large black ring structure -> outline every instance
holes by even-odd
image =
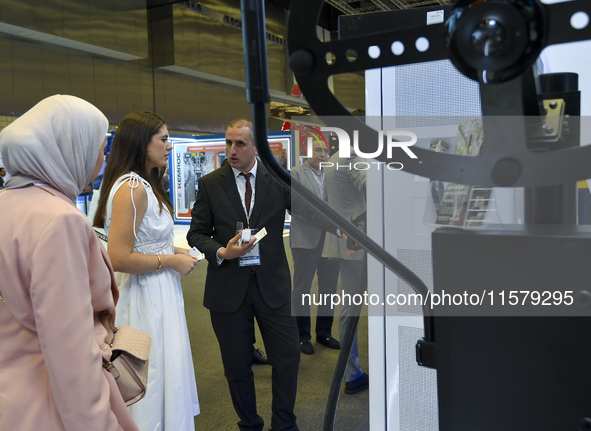
[[[544,152],[531,152],[528,148],[524,121],[499,117],[493,120],[488,115],[527,115],[522,108],[524,100],[520,76],[512,77],[522,69],[526,69],[543,48],[550,45],[591,39],[591,23],[579,30],[570,25],[574,14],[582,12],[591,17],[591,1],[580,0],[548,5],[535,0],[469,0],[460,2],[455,6],[444,6],[445,17],[454,17],[454,7],[470,8],[471,19],[481,23],[474,16],[481,12],[483,21],[493,8],[491,4],[502,5],[503,10],[517,7],[535,7],[539,35],[530,48],[524,48],[513,64],[500,65],[498,83],[480,80],[485,126],[486,151],[479,156],[470,158],[411,147],[417,158],[412,160],[399,148],[395,148],[390,160],[385,153],[375,158],[385,163],[404,160],[404,171],[433,179],[471,185],[513,187],[547,186],[577,181],[591,177],[591,146]],[[448,50],[447,43],[450,39],[447,23],[408,28],[377,29],[374,34],[325,42],[320,41],[317,35],[317,19],[323,6],[324,0],[298,0],[291,3],[288,33],[289,63],[308,102],[319,117],[342,117],[338,124],[331,118],[331,125],[351,131],[356,130],[365,137],[358,145],[366,154],[375,151],[374,144],[378,138],[378,132],[365,125],[359,117],[355,117],[335,98],[328,85],[328,78],[333,75],[377,68],[454,58],[453,47]],[[503,103],[513,109],[505,113],[484,110],[488,96],[495,97],[502,93]],[[420,37],[428,41],[428,49],[420,51],[415,44]],[[404,51],[394,53],[391,46],[395,41],[404,45]],[[377,47],[371,51],[381,53],[375,59],[370,56],[369,47]],[[504,61],[501,55],[498,62]]]

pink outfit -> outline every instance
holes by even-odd
[[[137,430],[110,374],[102,368],[102,358],[110,358],[110,349],[106,343],[106,331],[97,319],[98,312],[108,309],[114,314],[118,293],[108,255],[85,217],[64,194],[49,186],[28,186],[0,192],[0,290],[6,302],[0,302],[0,431],[86,431]]]

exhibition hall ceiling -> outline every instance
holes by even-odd
[[[454,3],[457,0],[345,0],[325,0],[325,6],[321,15],[319,23],[332,32],[336,32],[336,18],[340,15],[354,15],[426,7],[442,6]],[[271,101],[271,116],[278,119],[284,120],[288,120],[293,116],[302,116],[311,115],[310,109],[305,102],[301,106],[284,103],[284,101]],[[269,2],[285,9],[289,9],[291,5],[289,0],[269,0]],[[328,11],[326,5],[330,6]]]
[[[448,5],[454,2],[454,0],[368,0],[364,1],[344,0],[324,0],[330,5],[344,14],[348,15],[369,13],[394,10],[407,9],[419,7],[443,5]]]
[[[371,13],[376,12],[416,8],[443,5],[448,5],[453,3],[457,0],[360,0],[325,0],[325,2],[341,14],[349,15]],[[285,9],[290,9],[290,0],[268,0],[268,1]]]

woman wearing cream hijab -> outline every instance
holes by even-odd
[[[109,359],[111,352],[106,340],[106,331],[97,318],[99,311],[108,310],[114,313],[118,293],[109,259],[85,216],[74,205],[75,198],[97,174],[102,165],[108,121],[98,109],[84,100],[71,96],[56,95],[43,100],[0,132],[0,156],[10,176],[0,197],[0,431],[59,430],[86,431],[137,430],[111,375],[102,368],[103,359]]]

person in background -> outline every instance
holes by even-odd
[[[4,188],[5,178],[7,174],[7,173],[4,167],[0,167],[0,188]]]
[[[328,205],[359,228],[365,231],[365,222],[364,218],[366,210],[366,171],[349,168],[365,160],[355,155],[354,150],[350,150],[351,157],[341,159],[339,150],[328,159],[331,164],[325,168],[324,200]],[[323,256],[339,260],[342,293],[351,297],[357,294],[362,294],[367,284],[362,279],[364,266],[366,262],[364,250],[353,251],[348,249],[346,236],[327,232],[324,247]],[[355,336],[345,373],[345,394],[355,394],[369,387],[369,377],[361,368],[358,357],[357,331]],[[348,303],[341,307],[339,321],[339,339],[343,340],[348,322],[354,313],[358,312],[353,304]],[[349,165],[348,169],[342,168]]]
[[[292,309],[297,321],[302,354],[312,355],[315,349],[311,343],[311,323],[309,302],[303,301],[303,294],[309,294],[315,273],[318,279],[318,294],[322,297],[336,293],[339,275],[339,264],[337,260],[331,260],[322,256],[326,232],[312,224],[302,216],[301,212],[292,204],[292,217],[290,229],[290,243],[294,265],[294,286],[292,296]],[[327,162],[329,150],[317,140],[312,143],[312,155],[301,164],[291,169],[291,176],[319,198],[323,199],[324,183],[324,172],[319,163]],[[316,342],[333,349],[340,349],[340,343],[332,337],[333,309],[327,301],[317,307],[317,313],[315,330],[316,336]]]
[[[163,187],[168,198],[170,201],[170,187],[169,170],[169,166],[167,165],[165,169],[165,172],[162,178],[162,181]]]
[[[98,318],[99,313],[107,309],[114,315],[118,292],[109,258],[89,223],[74,203],[81,191],[98,173],[102,165],[108,122],[106,117],[90,103],[73,96],[57,95],[44,99],[0,132],[0,156],[11,176],[0,194],[0,316],[0,429],[13,431],[62,430],[107,431],[137,431],[113,377],[101,366],[112,357],[106,331]]]
[[[204,306],[210,310],[212,325],[217,337],[234,407],[240,419],[239,430],[263,431],[264,420],[258,415],[252,363],[255,316],[260,329],[272,370],[272,430],[298,431],[294,412],[300,351],[296,322],[291,313],[291,279],[283,239],[285,211],[291,208],[291,197],[289,191],[276,182],[262,164],[256,160],[252,123],[244,118],[230,122],[225,135],[228,164],[199,179],[197,199],[192,210],[192,221],[187,237],[189,245],[195,246],[204,253],[209,263],[205,285]],[[266,228],[267,234],[256,247],[253,239],[240,245],[241,233],[236,234],[237,222],[254,229]]]
[[[104,227],[108,240],[108,251],[115,270],[123,273],[120,281],[121,299],[118,305],[117,325],[129,325],[152,335],[152,345],[149,360],[148,381],[146,397],[129,408],[141,431],[177,431],[194,430],[194,416],[200,413],[180,279],[180,275],[189,275],[198,262],[184,249],[174,247],[172,208],[161,183],[171,147],[165,121],[154,113],[143,111],[129,114],[122,120],[113,139],[110,156],[105,169],[101,193],[94,221],[95,226]]]

